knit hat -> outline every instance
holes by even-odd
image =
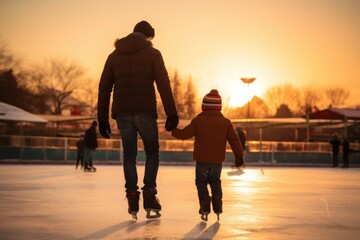
[[[210,110],[214,110],[221,111],[222,107],[222,101],[221,97],[216,89],[214,89],[209,92],[211,93],[206,94],[203,99],[202,106],[202,111]]]
[[[146,21],[142,21],[138,23],[137,23],[134,28],[133,32],[139,32],[143,33],[146,37],[154,37],[155,35],[155,31],[153,27]]]

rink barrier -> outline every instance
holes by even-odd
[[[60,162],[75,161],[77,157],[76,143],[79,138],[49,137],[2,135],[0,138],[0,161],[5,160],[22,161],[20,160],[41,161],[53,161]],[[255,162],[275,164],[278,163],[309,163],[332,164],[331,144],[324,142],[286,142],[248,141],[246,156],[246,161],[250,163]],[[160,158],[162,162],[192,162],[193,139],[184,141],[178,140],[160,140]],[[102,139],[98,139],[99,146],[95,152],[93,161],[114,162],[122,163],[122,150],[121,139]],[[350,154],[350,162],[356,163],[360,163],[360,147],[359,143],[351,143],[350,147],[355,151]],[[145,161],[145,155],[142,142],[140,139],[138,143],[139,151],[137,157],[138,161]],[[228,144],[226,155],[226,162],[232,163],[234,157]],[[340,162],[341,160],[341,151],[340,153]]]

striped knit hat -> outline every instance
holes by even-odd
[[[209,92],[211,93],[206,94],[204,98],[203,97],[202,107],[202,111],[210,110],[214,110],[221,111],[222,107],[222,101],[221,97],[216,89],[214,89]]]

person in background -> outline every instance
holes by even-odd
[[[249,149],[246,146],[246,132],[243,128],[239,127],[237,129],[236,127],[236,132],[240,140],[241,145],[244,153],[244,157],[245,157],[246,151]],[[235,162],[232,166],[232,167],[236,167]]]
[[[126,196],[128,200],[128,212],[136,220],[139,204],[138,177],[136,163],[138,134],[143,141],[146,159],[142,190],[143,196],[143,206],[147,213],[146,218],[153,218],[160,217],[161,206],[157,197],[157,185],[156,180],[159,167],[159,145],[157,119],[157,107],[155,86],[160,95],[167,117],[165,125],[166,130],[170,131],[177,126],[179,121],[168,74],[160,51],[153,47],[152,40],[155,35],[155,29],[146,21],[141,21],[135,25],[133,32],[115,42],[115,49],[107,58],[99,83],[98,106],[99,133],[105,138],[110,138],[111,131],[109,123],[109,105],[111,92],[113,91],[112,111],[111,115],[116,121],[122,140],[124,152],[124,162],[123,166],[125,181]],[[155,215],[149,214],[155,211]]]
[[[349,166],[349,153],[350,149],[349,145],[350,146],[349,142],[347,138],[344,138],[343,142],[342,143],[343,160],[343,164],[342,168],[348,168]]]
[[[239,127],[237,129],[236,127],[236,132],[239,137],[243,150],[245,150],[246,146],[246,134],[245,130],[242,129],[244,128]]]
[[[334,167],[332,168],[338,167],[338,162],[339,158],[338,157],[339,151],[339,147],[341,143],[338,138],[338,136],[339,135],[335,134],[333,135],[333,139],[329,142],[332,146],[333,163],[332,167]]]
[[[219,216],[222,212],[222,197],[223,195],[221,183],[221,179],[222,164],[225,159],[227,141],[229,143],[235,157],[235,163],[236,167],[240,167],[244,165],[243,148],[230,120],[224,117],[221,112],[222,104],[221,97],[216,89],[212,89],[203,99],[202,106],[202,112],[193,119],[190,124],[183,129],[175,128],[172,132],[173,137],[183,140],[195,137],[193,154],[193,158],[196,162],[196,179],[195,179],[200,207],[199,213],[202,220],[207,221],[210,210],[210,203],[212,203],[213,209],[219,221]],[[212,197],[210,197],[207,185],[210,185]]]
[[[81,134],[80,138],[77,143],[76,145],[77,149],[77,155],[76,168],[77,170],[80,162],[80,169],[82,169],[84,165],[84,134]]]
[[[91,125],[86,131],[84,137],[84,171],[96,171],[96,169],[93,165],[92,161],[95,150],[98,146],[97,136],[96,129],[98,124],[97,121],[93,121]]]

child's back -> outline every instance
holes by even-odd
[[[182,130],[178,129],[173,130],[172,135],[179,139],[187,139],[195,137],[194,145],[193,158],[195,161],[205,163],[220,163],[225,160],[226,146],[227,142],[229,142],[235,156],[243,156],[243,151],[239,139],[229,119],[225,118],[221,112],[216,110],[205,110],[193,119],[190,124],[183,129]]]

